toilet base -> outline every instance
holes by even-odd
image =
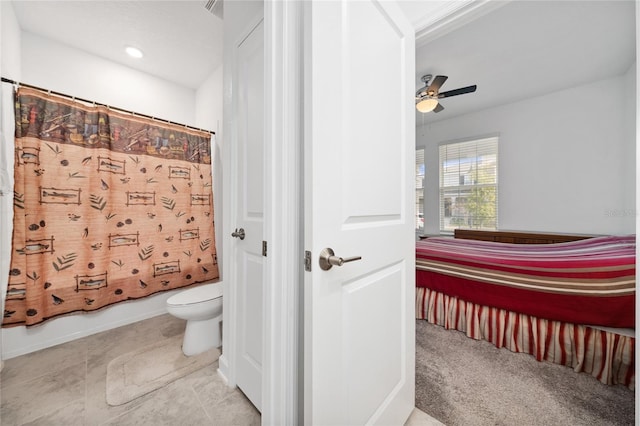
[[[214,348],[221,346],[220,329],[220,324],[221,316],[206,320],[188,320],[186,325],[182,348],[183,353],[187,356],[193,356]]]

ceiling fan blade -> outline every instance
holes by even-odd
[[[438,93],[438,91],[442,85],[448,78],[448,76],[438,75],[433,79],[433,81],[432,82],[426,90],[427,93],[431,92]]]
[[[460,95],[463,94],[475,92],[477,87],[476,85],[471,85],[473,86],[468,86],[463,88],[455,89],[450,91],[444,92],[438,94],[438,98],[443,98]]]
[[[433,111],[436,113],[440,112],[440,111],[444,110],[444,108],[439,102],[438,104],[434,109]]]

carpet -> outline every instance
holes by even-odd
[[[198,355],[187,357],[181,351],[182,334],[144,347],[120,356],[112,360],[107,367],[106,392],[107,403],[112,406],[121,405],[160,388],[203,367],[214,363],[220,355],[219,349],[213,349]]]
[[[634,392],[623,386],[606,386],[590,375],[575,372],[570,368],[546,362],[538,362],[531,355],[514,353],[504,349],[499,349],[487,342],[470,339],[460,332],[431,324],[424,320],[416,320],[416,407],[448,426],[467,425],[634,425]]]

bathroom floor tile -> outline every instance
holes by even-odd
[[[209,417],[213,420],[212,424],[222,426],[240,426],[261,425],[261,419],[260,412],[256,409],[242,392],[238,389],[234,389],[232,393],[223,400],[213,405],[204,405]]]
[[[82,362],[59,370],[56,365],[50,363],[50,373],[41,376],[30,381],[22,382],[2,388],[0,415],[3,424],[14,425],[20,425],[48,414],[68,405],[74,401],[85,397],[86,362]]]
[[[105,364],[105,366],[113,359],[128,352],[163,339],[184,333],[185,321],[173,317],[167,314],[160,316],[86,337],[87,343],[87,352],[89,367]]]
[[[406,422],[404,426],[443,426],[445,425],[434,418],[425,413],[421,410],[415,407],[409,418]]]
[[[108,363],[117,356],[102,357],[102,362],[95,364],[87,363],[86,395],[85,410],[85,417],[87,425],[99,424],[110,419],[115,418],[150,399],[154,398],[154,393],[149,393],[124,404],[117,406],[112,406],[106,403],[106,389],[107,367]]]
[[[166,314],[90,336],[30,354],[6,360],[0,379],[1,390],[0,401],[0,422],[4,425],[88,426],[107,425],[191,425],[195,426],[260,424],[260,414],[239,390],[227,387],[217,371],[218,362],[187,375],[164,387],[120,406],[109,406],[106,402],[106,385],[107,365],[116,357],[154,342],[183,334],[186,322]]]
[[[95,336],[90,336],[92,342],[88,345],[87,366],[87,391],[85,413],[88,425],[96,419],[109,420],[153,398],[153,393],[140,397],[120,406],[109,406],[106,401],[106,388],[107,366],[115,358],[149,344],[164,339],[161,332],[167,325],[166,318],[156,318],[145,320],[145,325],[134,324],[105,332]]]
[[[190,384],[198,396],[198,398],[203,407],[209,407],[218,404],[232,394],[236,390],[227,386],[217,371],[218,364],[217,360],[212,366],[203,368],[179,380],[185,381]]]
[[[184,382],[176,381],[154,392],[153,397],[136,406],[128,411],[104,424],[116,426],[129,425],[208,425],[213,424],[203,408],[199,405],[195,391]]]
[[[51,366],[55,365],[58,370],[86,361],[87,345],[83,339],[73,341],[10,359],[4,361],[4,366],[0,375],[0,382],[3,388],[9,386],[22,382],[30,381],[38,377],[51,373]]]
[[[53,412],[40,417],[36,420],[23,424],[26,426],[84,426],[91,423],[85,423],[84,412],[84,398],[81,398]]]

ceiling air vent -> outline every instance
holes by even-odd
[[[221,19],[223,19],[223,0],[208,0],[204,6],[208,11]]]

